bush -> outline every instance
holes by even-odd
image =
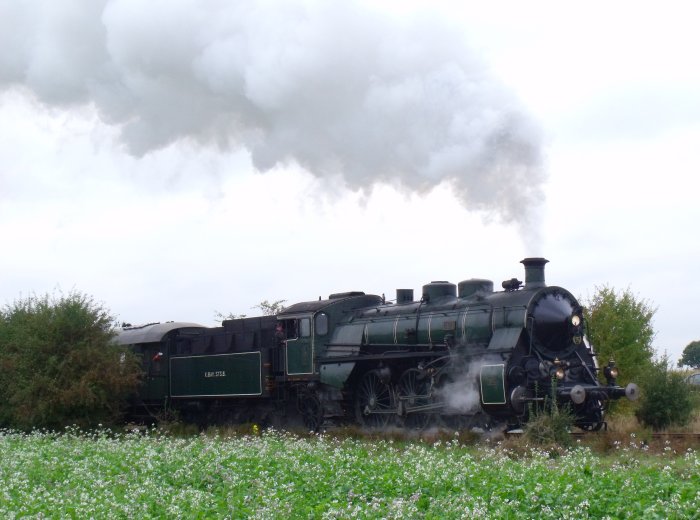
[[[552,397],[546,400],[543,408],[530,408],[529,418],[523,430],[525,439],[537,445],[542,445],[546,446],[554,444],[562,446],[569,446],[571,443],[571,437],[570,433],[575,421],[575,416],[568,406],[560,407],[556,398],[556,386],[552,391]]]
[[[669,358],[665,356],[659,360],[653,362],[651,367],[645,373],[641,381],[642,394],[640,400],[640,405],[636,413],[637,419],[644,425],[650,427],[655,431],[661,430],[673,425],[681,426],[686,425],[690,421],[693,409],[693,404],[688,386],[682,374],[669,369]]]
[[[634,294],[629,288],[622,292],[607,286],[597,287],[594,295],[586,304],[588,313],[587,332],[589,339],[596,348],[601,365],[606,364],[609,359],[614,359],[621,371],[620,382],[623,386],[629,382],[637,382],[651,365],[654,353],[652,344],[655,334],[652,322],[656,309],[650,303]]]
[[[83,427],[93,427],[99,424],[110,424],[118,417],[128,395],[134,392],[139,382],[140,368],[131,354],[111,343],[114,333],[111,326],[113,320],[106,310],[86,295],[74,292],[57,298],[48,295],[41,297],[33,296],[15,301],[0,311],[0,426],[28,430],[34,428],[59,428],[74,424]]]

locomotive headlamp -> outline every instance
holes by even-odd
[[[565,376],[565,371],[563,367],[559,366],[560,367],[557,367],[554,373],[555,377],[559,380],[563,380]]]
[[[574,314],[571,319],[571,324],[575,327],[579,327],[581,323],[581,317],[578,315]]]
[[[565,378],[566,372],[565,370],[566,362],[561,361],[556,357],[553,363],[553,370],[549,373],[558,380],[562,380]]]
[[[615,366],[615,361],[611,359],[608,364],[604,369],[604,374],[606,378],[609,385],[614,385],[616,380],[619,375],[619,369]]]
[[[605,371],[606,372],[605,376],[609,378],[616,379],[619,375],[619,369],[616,367],[607,367]]]

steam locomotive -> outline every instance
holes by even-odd
[[[175,410],[184,420],[205,424],[248,422],[283,426],[299,419],[312,431],[328,424],[355,422],[370,428],[390,425],[419,429],[435,423],[452,428],[487,428],[499,423],[514,428],[527,420],[529,412],[549,399],[570,407],[580,428],[593,431],[603,427],[606,404],[612,399],[637,397],[638,389],[632,382],[625,389],[617,385],[618,369],[612,360],[600,368],[594,349],[585,336],[583,309],[574,296],[564,288],[545,285],[545,258],[528,258],[521,261],[525,267],[525,284],[514,278],[503,282],[501,291],[494,291],[492,280],[471,279],[455,284],[437,280],[423,286],[421,298],[415,301],[412,289],[398,289],[395,302],[361,292],[333,293],[327,298],[293,304],[276,315],[227,320],[219,327],[208,328],[192,323],[160,323],[122,329],[117,342],[130,346],[143,359],[144,382],[130,413],[143,419]]]

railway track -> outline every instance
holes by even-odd
[[[683,441],[689,443],[695,442],[700,444],[700,433],[690,433],[686,432],[670,433],[665,432],[661,433],[654,433],[635,434],[635,438],[641,441],[648,440],[654,440]],[[571,437],[578,439],[591,438],[595,438],[596,436],[605,435],[606,432],[597,432],[575,431],[576,432],[570,432]],[[523,435],[522,430],[514,430],[506,433],[507,436],[519,437]],[[615,433],[615,435],[631,437],[632,434]],[[615,432],[607,432],[611,433]]]
[[[657,440],[659,439],[664,440],[687,440],[700,441],[700,433],[652,433],[650,438]]]

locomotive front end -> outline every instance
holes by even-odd
[[[560,404],[569,404],[577,419],[576,424],[583,429],[598,430],[604,425],[603,414],[608,400],[624,397],[634,400],[638,395],[638,387],[632,382],[625,389],[617,385],[619,370],[612,359],[601,371],[594,350],[585,335],[583,308],[572,294],[560,287],[547,287],[544,282],[544,266],[547,260],[540,258],[530,258],[522,261],[526,268],[526,282],[524,290],[534,292],[528,304],[526,325],[529,341],[527,353],[515,354],[511,362],[510,372],[519,384],[513,391],[511,404],[522,411],[528,401],[540,402],[555,395]],[[599,379],[601,372],[606,380],[602,384]]]

